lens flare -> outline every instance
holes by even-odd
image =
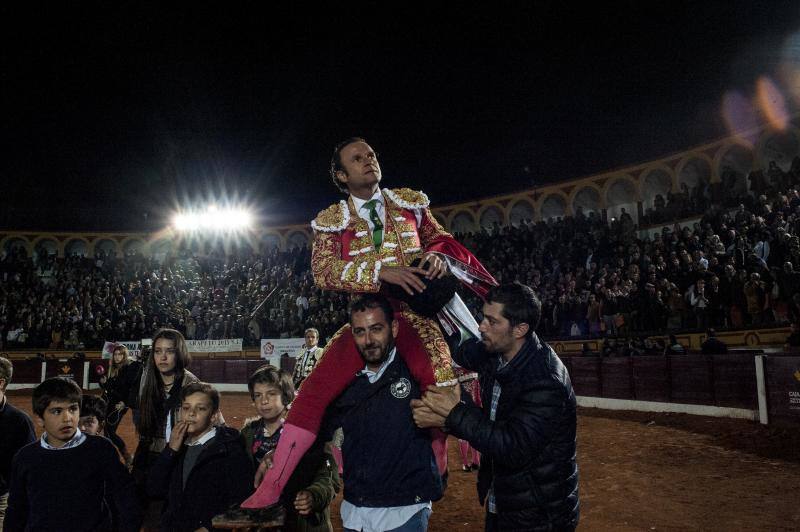
[[[757,81],[756,100],[758,107],[761,111],[771,127],[780,131],[786,130],[789,121],[789,117],[784,96],[773,82],[767,76],[763,76]]]
[[[755,129],[758,125],[756,113],[749,99],[744,96],[740,93],[735,91],[729,91],[723,96],[722,111],[722,116],[729,130],[732,135],[742,136],[744,132]]]

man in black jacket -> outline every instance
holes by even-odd
[[[454,358],[462,367],[479,372],[483,409],[460,400],[460,388],[430,388],[421,401],[413,402],[415,420],[420,427],[444,426],[454,435],[467,441],[483,455],[478,480],[479,500],[487,506],[486,531],[574,530],[579,520],[578,474],[576,460],[576,402],[569,375],[554,351],[533,332],[540,318],[541,305],[530,287],[516,283],[503,285],[490,290],[483,308],[484,318],[480,325],[482,340],[473,339],[463,342]]]
[[[0,530],[2,530],[8,501],[8,485],[10,481],[12,459],[18,450],[36,440],[34,429],[31,420],[26,414],[9,403],[5,393],[13,374],[13,367],[11,361],[4,357],[0,357],[0,433],[3,437],[0,437]]]

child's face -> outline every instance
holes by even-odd
[[[93,415],[79,417],[79,427],[81,431],[87,434],[92,435],[98,435],[102,432],[102,427],[100,422],[97,417]]]
[[[186,397],[181,406],[181,420],[187,422],[187,434],[190,438],[200,436],[210,428],[214,412],[212,402],[206,393],[196,392]]]
[[[54,447],[61,447],[74,437],[79,422],[80,412],[80,406],[78,402],[73,402],[61,400],[52,400],[44,411],[43,417],[36,416],[38,425],[42,427],[47,434],[47,443]]]
[[[283,403],[281,390],[275,385],[264,383],[255,383],[253,393],[254,404],[260,417],[266,420],[274,420],[281,416],[285,409],[285,405]]]
[[[175,373],[176,363],[176,350],[174,341],[166,338],[160,338],[156,340],[153,350],[154,363],[162,375],[171,375]]]

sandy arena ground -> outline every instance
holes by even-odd
[[[618,531],[659,530],[708,530],[731,531],[800,530],[800,431],[765,427],[753,422],[672,414],[657,414],[580,409],[578,421],[578,455],[582,511],[580,530]],[[434,531],[483,530],[483,508],[478,504],[475,486],[476,473],[462,473],[456,441],[450,440],[450,484],[445,497],[435,504],[429,530]],[[222,403],[228,424],[238,428],[253,411],[247,394],[224,393]],[[11,403],[31,413],[30,392],[9,392]],[[122,424],[120,433],[131,446],[136,441],[129,413]],[[341,531],[338,513],[341,493],[334,504],[333,518],[336,529]]]

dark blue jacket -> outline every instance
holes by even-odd
[[[12,459],[19,449],[36,440],[34,429],[30,419],[24,412],[11,405],[6,396],[3,404],[0,409],[0,496],[8,493],[8,486],[10,479]]]
[[[52,450],[42,448],[38,440],[22,448],[13,459],[8,505],[3,529],[7,532],[46,532],[57,531],[104,532],[112,529],[112,517],[108,502],[113,502],[120,518],[117,529],[123,532],[139,531],[141,521],[141,511],[135,492],[133,480],[119,458],[118,452],[110,441],[100,436],[86,435],[86,440],[78,446],[66,449]]]
[[[245,450],[244,441],[237,430],[222,425],[198,457],[184,487],[183,482],[183,462],[186,446],[182,447],[180,452],[175,452],[167,445],[149,471],[147,488],[149,495],[167,497],[167,504],[161,519],[161,529],[172,532],[193,531],[202,527],[212,530],[211,521],[214,516],[225,512],[230,506],[239,504],[253,492],[252,484],[255,472],[253,462]]]
[[[339,426],[343,427],[344,441],[342,450],[344,473],[344,499],[359,507],[387,507],[402,506],[440,499],[443,491],[441,478],[436,467],[428,431],[415,426],[409,401],[420,397],[420,390],[398,352],[394,359],[377,382],[370,384],[366,375],[361,375],[342,393],[329,410],[325,425],[331,430]]]
[[[486,351],[481,342],[475,340],[465,343],[453,358],[461,366],[479,373],[483,408],[461,403],[454,408],[446,419],[446,425],[454,435],[467,441],[482,454],[478,482],[479,499],[483,503],[493,482],[500,530],[516,531],[573,529],[578,525],[579,513],[578,474],[576,459],[576,401],[568,373],[553,349],[534,334],[506,366],[498,370],[499,356]],[[501,385],[501,392],[494,423],[489,417],[495,379]]]

